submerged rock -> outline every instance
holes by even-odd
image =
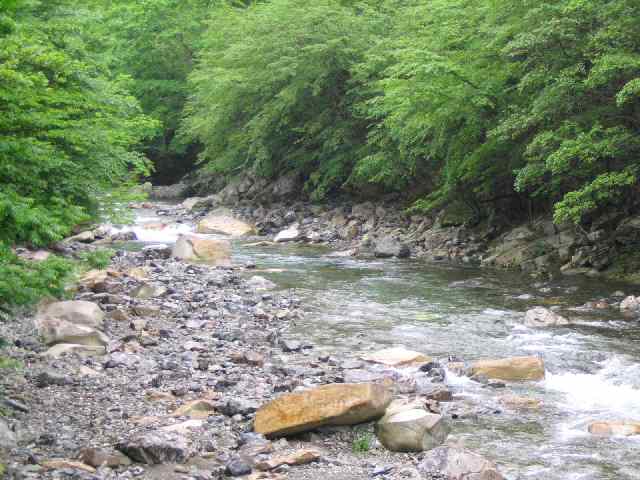
[[[429,450],[443,443],[448,435],[450,429],[441,415],[428,412],[416,404],[391,404],[384,416],[376,425],[376,432],[379,440],[388,450],[400,452],[416,452]]]
[[[545,375],[544,361],[539,357],[535,356],[526,356],[524,357],[513,357],[504,359],[492,360],[482,360],[471,363],[471,376],[484,375],[491,379],[496,379],[508,381],[542,380]]]
[[[365,422],[381,417],[391,401],[391,393],[385,386],[377,384],[331,384],[304,391],[284,395],[270,402],[258,410],[255,417],[254,428],[256,432],[270,436],[281,436],[304,432],[324,425],[351,425]]]
[[[550,327],[565,326],[570,324],[569,320],[546,308],[540,307],[536,307],[529,310],[525,313],[524,323],[526,326],[534,328],[541,327]]]

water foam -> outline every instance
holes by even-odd
[[[144,224],[143,224],[118,229],[114,228],[111,230],[112,234],[117,233],[134,232],[138,241],[146,243],[156,243],[171,244],[176,242],[179,235],[184,234],[192,233],[194,230],[193,226],[188,224],[168,224],[162,228],[157,228],[153,229],[144,227]]]
[[[640,370],[640,364],[629,364],[619,357],[614,357],[604,363],[602,369],[595,374],[581,373],[547,373],[544,386],[548,391],[563,394],[564,398],[563,402],[568,410],[578,412],[587,412],[619,417],[623,419],[640,419],[640,386],[638,382]]]

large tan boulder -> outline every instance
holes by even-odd
[[[234,237],[238,237],[257,234],[254,226],[249,224],[230,215],[222,213],[219,214],[213,213],[202,219],[197,225],[197,233],[208,234],[219,234],[228,235]]]
[[[399,452],[417,452],[429,450],[442,444],[448,436],[449,428],[444,419],[441,415],[428,412],[418,404],[403,404],[394,402],[390,405],[385,414],[376,425],[376,433],[381,443],[389,450]]]
[[[385,349],[369,354],[363,355],[362,358],[367,361],[395,367],[409,365],[419,363],[428,363],[433,359],[419,352],[408,350],[402,347],[396,347],[394,348]]]
[[[104,328],[104,322],[105,314],[97,304],[86,301],[61,301],[47,304],[41,307],[38,312],[38,317],[42,317],[47,316],[56,318],[70,322],[74,324],[100,329]]]
[[[599,421],[591,423],[588,427],[589,433],[600,436],[625,436],[640,435],[640,422],[624,421]]]
[[[254,428],[256,432],[270,436],[283,436],[311,430],[324,425],[352,425],[380,418],[384,413],[391,400],[391,391],[381,384],[331,384],[304,391],[286,394],[270,402],[258,410],[255,417]]]
[[[448,480],[504,480],[504,476],[500,474],[495,463],[477,454],[466,449],[443,446],[434,449],[426,453],[418,467],[418,471],[426,478],[442,478]]]
[[[203,238],[191,235],[180,235],[177,240],[172,252],[172,256],[182,260],[203,262],[219,266],[231,266],[231,246],[229,242],[225,240]]]
[[[535,356],[526,356],[522,357],[513,357],[504,359],[492,360],[482,360],[474,362],[471,367],[471,375],[485,375],[490,378],[508,381],[516,381],[539,380],[543,379],[545,375],[544,361],[539,357]]]
[[[48,345],[53,345],[61,343],[82,345],[89,346],[106,346],[110,339],[102,332],[94,328],[79,325],[66,321],[51,317],[44,317],[39,320],[38,329],[40,335],[44,343]]]
[[[40,308],[34,320],[35,325],[45,344],[52,345],[60,343],[75,344],[91,346],[106,346],[110,340],[101,330],[104,325],[104,314],[98,305],[84,301],[64,301],[46,304]]]
[[[569,320],[550,310],[542,307],[536,307],[525,312],[524,324],[529,327],[535,328],[542,327],[553,327],[566,326],[570,324]]]

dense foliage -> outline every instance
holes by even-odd
[[[73,226],[97,216],[99,203],[113,198],[112,186],[121,187],[135,180],[138,175],[148,173],[150,163],[134,148],[153,132],[155,122],[143,114],[136,99],[127,91],[127,79],[111,74],[100,52],[94,33],[96,16],[94,11],[79,6],[77,2],[62,0],[42,1],[3,2],[0,14],[0,196],[0,304],[26,304],[43,294],[61,294],[63,279],[70,269],[65,262],[56,259],[33,265],[17,259],[8,246],[19,242],[41,247],[69,235]]]
[[[524,0],[399,0],[362,2],[273,0],[243,10],[217,9],[211,17],[200,60],[191,78],[192,94],[184,129],[205,146],[201,157],[213,171],[232,174],[249,169],[271,177],[288,170],[299,170],[306,177],[308,190],[317,199],[344,189],[410,192],[419,208],[431,210],[463,201],[478,220],[492,212],[517,214],[528,205],[542,212],[554,209],[556,221],[588,221],[589,215],[611,207],[634,206],[637,201],[640,134],[640,4],[632,0],[562,0],[531,2]]]
[[[147,161],[132,148],[151,132],[154,123],[142,114],[135,98],[126,91],[124,79],[113,77],[90,47],[84,37],[88,30],[82,23],[90,21],[91,12],[79,9],[75,2],[26,2],[16,9],[2,15],[2,29],[0,35],[0,182],[0,243],[26,242],[36,245],[43,245],[61,238],[70,232],[72,226],[89,217],[97,208],[97,201],[112,185],[127,182],[137,173],[147,173]]]

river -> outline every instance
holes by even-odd
[[[324,249],[306,246],[247,247],[240,241],[234,243],[234,262],[256,264],[259,274],[277,282],[279,289],[303,300],[307,314],[287,335],[314,343],[316,353],[326,352],[340,356],[352,356],[376,348],[401,345],[441,359],[453,356],[468,360],[537,354],[543,357],[547,372],[544,381],[509,385],[504,389],[496,390],[448,372],[446,382],[469,413],[453,421],[451,438],[497,461],[509,479],[589,480],[640,479],[640,436],[603,438],[590,435],[586,427],[593,420],[640,420],[640,324],[624,319],[615,308],[593,311],[577,308],[585,302],[607,297],[620,288],[631,295],[631,288],[591,279],[568,278],[542,283],[522,274],[424,263],[416,260],[365,260],[329,257]],[[535,305],[548,306],[557,305],[576,323],[567,328],[531,329],[521,325],[525,310]],[[142,243],[172,243],[177,234],[192,231],[190,224],[173,225],[161,231],[144,230],[143,223],[163,221],[143,209],[134,228]],[[509,411],[498,402],[498,397],[507,393],[528,396],[544,402],[538,410]]]

